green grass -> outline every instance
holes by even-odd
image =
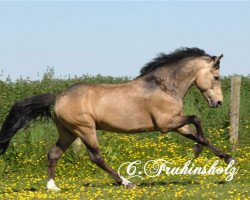
[[[237,159],[238,163],[236,167],[239,171],[234,176],[233,180],[229,182],[225,181],[225,175],[212,175],[208,176],[200,175],[167,175],[163,173],[158,177],[154,178],[148,178],[142,173],[144,180],[136,178],[131,180],[138,185],[134,190],[127,190],[122,186],[118,186],[107,174],[90,162],[87,154],[83,146],[76,153],[73,145],[60,160],[57,169],[56,184],[63,189],[59,192],[50,192],[45,189],[47,173],[47,153],[49,149],[56,140],[55,128],[50,124],[44,125],[37,123],[16,137],[12,143],[11,147],[1,159],[1,171],[0,198],[5,199],[46,199],[50,198],[57,199],[167,199],[247,199],[249,196],[249,170],[250,164],[249,159],[249,146],[239,147],[236,152],[232,152],[233,156]],[[107,163],[116,169],[124,162],[129,161],[140,160],[144,163],[149,160],[162,158],[171,162],[180,167],[189,159],[193,159],[192,150],[192,142],[173,133],[165,135],[156,133],[129,135],[103,132],[99,132],[99,139],[102,153]],[[228,134],[228,129],[209,129],[212,140],[226,152],[230,152],[230,144],[225,140],[220,140],[221,137]],[[201,156],[192,162],[197,166],[211,165],[217,158],[205,148]],[[15,141],[24,134],[31,139],[32,144],[26,143],[14,145]],[[43,138],[43,131],[47,132],[48,138]],[[223,161],[219,161],[219,166],[226,166]],[[35,134],[42,140],[38,140],[37,137],[29,137]],[[245,128],[244,131],[249,133],[249,128]],[[3,160],[7,162],[3,168]],[[36,149],[35,153],[29,149]],[[17,153],[13,155],[14,148]]]

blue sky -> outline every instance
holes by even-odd
[[[84,74],[96,75],[97,74],[117,76],[137,76],[141,67],[161,52],[167,53],[183,46],[192,47],[196,46],[203,49],[208,53],[214,55],[225,54],[221,64],[221,75],[241,74],[245,75],[250,74],[250,2],[119,2],[36,2],[0,2],[0,70],[3,71],[0,79],[5,79],[8,74],[14,80],[22,75],[37,79],[37,73],[43,74],[48,66],[53,67],[57,76],[63,77],[68,74],[80,76]]]

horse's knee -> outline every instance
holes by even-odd
[[[49,151],[48,155],[48,159],[50,160],[54,160],[57,161],[61,156],[63,153],[63,152],[60,147],[56,146],[55,146]]]
[[[208,140],[204,137],[202,136],[198,136],[197,138],[199,143],[201,143],[203,145],[207,145],[208,144]]]
[[[97,159],[96,157],[96,162],[100,164],[104,162],[103,158],[99,157]]]
[[[104,160],[103,160],[101,155],[99,151],[99,149],[94,149],[94,148],[92,149],[88,149],[89,153],[89,157],[92,163],[98,164],[104,162]]]
[[[94,163],[96,163],[96,160],[94,156],[90,155],[89,157],[91,162]]]
[[[192,115],[191,118],[193,123],[197,125],[200,125],[201,123],[201,119],[198,117],[194,115]]]

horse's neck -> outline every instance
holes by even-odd
[[[194,78],[192,77],[185,77],[187,78],[180,81],[174,81],[177,86],[177,88],[178,92],[177,92],[181,98],[181,99],[185,99],[184,98],[186,94],[190,88],[194,83]]]
[[[182,99],[183,99],[190,88],[194,83],[198,69],[198,68],[190,66],[184,66],[180,67],[174,68],[163,67],[161,71],[155,73],[156,77],[157,78],[163,80],[167,88],[169,86],[174,89],[177,95]]]

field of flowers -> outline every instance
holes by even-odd
[[[225,105],[218,109],[209,109],[199,93],[193,89],[185,100],[186,108],[185,112],[195,114],[201,117],[204,126],[205,134],[212,142],[234,156],[238,162],[235,166],[238,170],[231,181],[226,181],[226,174],[206,175],[173,175],[162,172],[158,177],[147,177],[143,171],[140,175],[144,178],[135,177],[130,180],[138,186],[134,189],[130,190],[118,185],[102,170],[90,162],[84,146],[73,145],[59,161],[56,172],[56,183],[61,188],[60,192],[46,191],[47,171],[47,153],[57,138],[56,129],[52,122],[42,121],[35,122],[28,128],[22,131],[14,137],[6,154],[0,157],[0,199],[109,199],[208,199],[250,199],[250,176],[249,172],[250,164],[249,160],[250,156],[249,133],[250,129],[249,102],[250,96],[249,92],[250,84],[249,77],[244,77],[242,86],[239,147],[232,153],[230,143],[228,142],[229,122],[228,115],[229,89],[229,78],[223,78],[223,89],[225,97]],[[198,159],[194,159],[192,151],[193,142],[186,139],[175,133],[161,134],[157,132],[136,134],[132,135],[112,133],[99,131],[98,135],[102,153],[104,158],[108,164],[117,170],[122,163],[139,160],[143,163],[153,159],[163,159],[170,162],[175,166],[181,167],[190,159],[195,166],[211,166],[218,158],[205,148]],[[54,79],[49,74],[45,74],[44,80],[35,82],[25,80],[0,82],[1,97],[0,102],[2,106],[0,116],[2,122],[12,103],[16,100],[23,97],[44,92],[56,93],[71,84],[80,81],[97,83],[102,82],[114,83],[127,81],[127,78],[97,77],[71,78],[65,81]],[[225,163],[220,159],[218,166],[226,167]],[[123,176],[128,177],[124,168],[121,172]]]
[[[61,192],[52,192],[46,190],[46,164],[47,158],[45,152],[40,154],[30,154],[27,158],[24,154],[29,151],[29,145],[24,143],[18,148],[23,150],[16,155],[15,159],[19,162],[19,169],[15,171],[10,170],[7,165],[5,170],[10,171],[1,175],[0,194],[0,199],[106,199],[249,199],[249,170],[249,146],[241,147],[233,154],[236,158],[238,162],[236,166],[238,170],[233,179],[227,183],[225,174],[217,175],[167,175],[163,173],[154,179],[142,174],[143,180],[137,178],[131,179],[137,186],[134,190],[129,190],[115,184],[113,180],[101,170],[90,162],[84,148],[80,148],[77,152],[82,155],[77,159],[71,159],[71,151],[76,151],[73,146],[63,157],[59,162],[57,170],[56,182],[61,189]],[[156,133],[150,133],[148,138],[141,135],[124,135],[104,132],[99,135],[102,150],[107,162],[113,167],[117,169],[123,162],[139,160],[144,161],[161,158],[173,163],[176,166],[183,166],[186,161],[193,158],[191,145],[192,143],[183,138],[176,137],[172,133],[168,135],[160,135]],[[200,157],[192,162],[198,166],[211,165],[217,158],[212,155],[209,151],[205,149]],[[210,130],[210,135],[213,140],[219,140],[218,144],[225,150],[229,152],[228,143],[220,140],[221,135],[228,134],[226,130]],[[49,149],[45,140],[32,144],[39,149]],[[219,166],[227,166],[221,160]],[[6,157],[10,156],[8,152]],[[249,131],[247,127],[244,128]]]

